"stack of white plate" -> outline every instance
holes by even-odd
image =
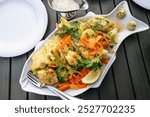
[[[146,9],[150,10],[150,0],[133,0],[133,1],[142,7]]]

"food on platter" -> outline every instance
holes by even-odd
[[[102,58],[105,58],[105,52],[108,57],[108,62],[109,63],[105,64],[101,62],[101,67],[95,71],[94,70],[86,71],[80,71],[82,69],[78,69],[76,70],[82,73],[84,72],[85,73],[81,75],[84,76],[88,71],[88,74],[84,77],[78,80],[76,79],[76,82],[74,82],[73,77],[67,81],[67,80],[63,83],[60,82],[57,75],[56,70],[59,66],[53,62],[50,64],[51,66],[50,68],[55,71],[54,76],[55,76],[55,72],[57,77],[53,77],[58,81],[54,81],[57,83],[52,83],[53,85],[52,86],[56,87],[61,90],[65,90],[65,93],[70,94],[68,95],[76,96],[83,93],[91,88],[98,88],[102,83],[108,71],[116,59],[117,51],[122,42],[124,41],[126,37],[132,34],[143,31],[148,29],[149,27],[148,25],[132,16],[128,7],[128,5],[126,1],[124,1],[118,5],[113,11],[107,14],[100,15],[112,21],[117,29],[117,33],[115,36],[118,38],[113,38],[114,42],[115,43],[111,43],[111,41],[109,41],[110,43],[109,44],[112,49],[109,49],[109,47],[104,46],[103,52],[104,54]],[[59,25],[57,23],[57,28],[60,30],[54,30],[46,39],[39,42],[36,46],[34,51],[28,58],[23,68],[21,76],[19,82],[23,90],[29,92],[33,92],[38,94],[54,96],[58,96],[56,94],[51,91],[47,88],[40,88],[36,87],[29,82],[28,83],[27,73],[31,70],[37,76],[38,76],[36,72],[40,70],[44,70],[43,66],[45,66],[45,69],[47,69],[46,65],[47,66],[49,67],[47,61],[47,57],[45,57],[46,63],[43,59],[43,62],[39,63],[38,65],[42,67],[40,68],[36,67],[37,70],[32,70],[30,66],[32,66],[33,62],[32,58],[38,51],[43,50],[41,49],[45,50],[42,52],[47,55],[47,50],[48,46],[50,46],[51,50],[55,48],[55,44],[49,44],[52,43],[57,43],[57,40],[55,40],[56,37],[58,32],[62,31],[61,29],[63,26],[61,22]],[[80,28],[85,27],[85,24],[83,24],[83,21],[85,21],[93,19],[93,16],[97,15],[92,12],[88,12],[85,16],[75,19],[67,23],[69,27],[73,25],[73,23],[78,22],[79,22],[83,25],[77,25],[77,29],[78,31],[74,28],[72,28],[74,32],[79,32],[79,33],[76,34],[81,34],[82,30],[80,31]],[[117,9],[123,7],[126,11],[126,17],[122,19],[117,18],[116,15]],[[135,21],[137,25],[135,30],[133,31],[128,31],[127,26],[127,22],[131,20]],[[95,28],[92,24],[89,28],[88,26],[87,29],[91,29],[97,32],[94,28],[104,33],[108,35],[108,32],[101,31],[101,28]],[[75,70],[75,69],[71,69],[75,71],[72,76],[76,78],[80,78],[75,76],[79,75],[78,74]],[[93,75],[88,75],[92,72],[96,74],[94,74],[95,77],[89,77]],[[69,33],[67,33],[68,31],[67,29],[66,33],[72,35],[71,31],[69,29]],[[69,47],[69,49],[75,51],[74,47]],[[99,76],[100,77],[96,78],[98,73],[95,72],[100,71]],[[82,87],[84,86],[85,88],[81,88],[81,82],[87,85],[82,85]],[[51,60],[58,60],[51,56]],[[60,72],[62,68],[65,71],[65,68],[62,67],[61,69],[59,68],[58,72],[59,70]],[[87,63],[91,62],[89,60],[86,60],[86,64]],[[87,48],[85,48],[89,51],[91,51],[91,49]],[[104,39],[102,44],[105,44]],[[81,55],[80,51],[77,53]],[[50,56],[51,55],[52,54],[48,52]],[[95,62],[92,58],[92,62]],[[48,81],[47,85],[48,83],[49,85],[49,79]],[[80,88],[79,89],[79,85],[80,83]],[[116,25],[120,25],[119,27]],[[69,67],[72,65],[68,65]],[[79,39],[81,38],[76,38]],[[42,48],[47,48],[45,49]],[[38,63],[38,59],[37,62]]]
[[[111,55],[114,54],[113,46],[117,44],[117,35],[120,30],[120,26],[115,22],[105,17],[96,15],[91,18],[79,20],[69,23],[65,18],[60,18],[60,24],[56,24],[57,31],[53,39],[49,39],[42,48],[35,52],[32,57],[32,62],[30,66],[31,70],[39,79],[41,83],[49,85],[54,84],[58,89],[63,91],[70,88],[77,89],[88,87],[86,86],[93,83],[99,78],[102,71],[103,65],[107,64],[109,60]]]

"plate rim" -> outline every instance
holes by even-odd
[[[147,2],[143,0],[133,0],[134,3],[135,1],[135,3],[143,8],[150,10],[150,4],[149,3],[145,3]]]
[[[30,38],[33,39],[32,43],[29,44],[31,45],[26,45],[20,48],[16,47],[1,45],[0,46],[0,57],[14,57],[24,54],[34,48],[38,42],[42,39],[46,31],[48,23],[48,18],[47,11],[42,1],[40,0],[19,0],[19,2],[26,3],[30,5],[32,6],[30,7],[33,7],[35,15],[37,16],[36,18],[37,22],[35,26],[34,27],[34,28],[39,27],[40,27],[40,28],[36,30],[38,33],[38,35],[33,37]],[[7,0],[7,2],[10,2],[10,0]],[[17,2],[17,0],[12,1],[15,2]],[[12,48],[16,48],[14,49],[12,51]],[[4,2],[6,1],[1,1]],[[37,32],[33,32],[35,33]]]

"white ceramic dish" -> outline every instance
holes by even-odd
[[[124,39],[128,36],[134,33],[135,33],[146,30],[150,27],[148,25],[135,18],[132,16],[131,16],[127,2],[124,1],[122,2],[110,13],[102,16],[108,17],[110,19],[115,20],[119,20],[116,17],[116,9],[119,7],[123,7],[125,8],[127,12],[127,16],[122,20],[121,21],[124,26],[125,27],[126,23],[130,20],[135,20],[137,22],[137,26],[136,30],[132,31],[129,31],[125,28],[124,29],[122,32],[118,33],[118,41],[117,45],[115,45],[113,49],[116,51],[118,51],[117,50]],[[33,53],[26,62],[23,69],[21,76],[20,81],[21,86],[24,91],[32,92],[45,95],[55,95],[47,89],[46,88],[40,89],[34,86],[27,80],[26,75],[29,70],[29,66],[31,63],[31,57],[38,49],[42,48],[44,43],[49,39],[55,35],[56,30],[50,34],[47,38],[47,39],[42,42],[39,43],[36,47],[35,51]],[[117,55],[113,54],[107,65],[103,67],[101,76],[99,78],[94,84],[90,85],[88,85],[88,87],[81,89],[78,90],[70,89],[66,91],[65,92],[73,96],[79,95],[80,94],[91,88],[95,88],[99,87],[103,80],[106,74],[113,63]],[[90,12],[85,16],[71,21],[73,21],[83,19],[88,19],[95,15],[94,13]]]
[[[150,0],[133,0],[135,3],[144,8],[150,10]]]
[[[42,38],[46,30],[47,24],[48,19],[47,14],[45,7],[41,1],[42,0],[0,0],[0,56],[3,57],[12,57],[20,55],[25,53],[33,48]]]
[[[54,10],[58,12],[59,12],[63,13],[76,11],[81,10],[87,10],[89,7],[87,0],[83,0],[84,4],[78,9],[70,10],[64,10],[64,11],[53,8],[52,3],[53,0],[47,0],[50,7]]]

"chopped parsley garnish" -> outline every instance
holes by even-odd
[[[56,34],[57,35],[63,36],[64,34],[68,34],[72,36],[73,39],[77,39],[77,41],[80,37],[80,35],[78,31],[78,22],[75,22],[71,24],[71,28],[70,29],[66,26],[64,24]]]

